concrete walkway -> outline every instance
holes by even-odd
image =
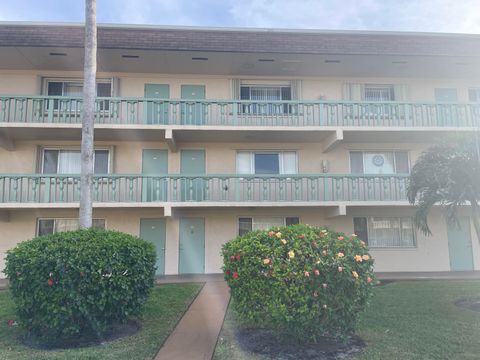
[[[213,280],[207,281],[197,297],[193,302],[174,330],[167,339],[155,358],[155,360],[208,360],[212,358],[220,331],[222,327],[230,296],[227,284],[222,279],[215,281]]]

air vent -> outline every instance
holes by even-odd
[[[139,56],[137,55],[128,55],[124,54],[123,53],[122,58],[135,59],[139,58]]]
[[[341,61],[337,59],[328,59],[324,61],[326,62],[324,63],[341,63]]]
[[[276,60],[272,59],[258,59],[259,62],[273,62]]]
[[[206,57],[192,57],[191,59],[195,61],[207,61],[210,60]]]
[[[67,54],[65,53],[54,52],[50,52],[49,55],[52,56],[67,56]]]
[[[396,61],[392,61],[392,64],[407,64],[408,62],[403,60],[400,60]]]

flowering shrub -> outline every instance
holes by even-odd
[[[77,337],[98,339],[107,332],[112,325],[124,322],[132,316],[139,315],[154,283],[155,265],[155,251],[153,245],[136,237],[119,232],[90,229],[67,232],[62,232],[51,235],[38,237],[21,243],[7,254],[5,272],[9,280],[11,293],[16,306],[19,325],[25,327],[38,342],[51,346],[62,345]]]
[[[323,336],[344,338],[354,331],[358,314],[364,309],[371,295],[374,283],[373,276],[373,261],[364,242],[353,235],[349,237],[341,233],[306,225],[294,225],[263,231],[254,231],[233,240],[224,245],[223,250],[225,279],[230,287],[233,300],[233,307],[239,319],[247,325],[269,328],[279,335],[288,336],[303,342],[314,341]]]

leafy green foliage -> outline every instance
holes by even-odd
[[[439,144],[432,146],[420,155],[412,169],[407,192],[409,202],[416,205],[417,209],[415,217],[415,222],[418,228],[425,234],[432,234],[427,221],[429,210],[436,204],[440,204],[446,211],[447,221],[453,224],[458,224],[457,216],[459,207],[470,202],[475,215],[473,221],[479,237],[478,208],[480,199],[480,161],[478,144],[474,138],[467,137],[458,139],[454,142]]]
[[[23,326],[41,343],[54,346],[66,342],[79,336],[90,336],[99,338],[106,333],[113,324],[125,322],[129,318],[140,314],[154,284],[155,264],[155,251],[153,245],[134,236],[114,231],[89,229],[69,232],[62,232],[51,235],[38,237],[21,243],[7,253],[5,272],[9,280],[11,292],[15,303],[19,323]]]
[[[233,300],[233,308],[239,319],[247,325],[261,326],[272,330],[281,336],[287,336],[303,342],[314,341],[322,336],[344,337],[354,331],[357,317],[364,309],[372,293],[373,282],[373,261],[364,242],[354,235],[348,237],[341,233],[306,225],[293,225],[264,231],[254,231],[233,240],[223,246],[225,278],[230,287]]]

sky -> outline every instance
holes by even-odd
[[[351,30],[411,31],[471,33],[480,34],[480,0],[97,0],[97,22],[102,23],[233,27],[287,28],[300,29]],[[60,22],[84,22],[84,0],[0,0],[0,21],[37,21]]]

